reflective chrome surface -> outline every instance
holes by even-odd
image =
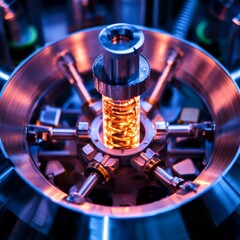
[[[41,233],[55,238],[64,236],[72,239],[187,239],[218,236],[214,229],[222,224],[227,217],[234,213],[239,217],[240,195],[240,163],[238,159],[240,138],[240,103],[239,90],[223,67],[211,57],[196,46],[173,37],[169,35],[152,29],[142,28],[146,41],[143,53],[149,61],[152,70],[161,71],[164,66],[165,57],[168,50],[174,48],[180,49],[184,54],[184,59],[175,75],[177,80],[195,91],[207,107],[216,125],[214,144],[209,163],[195,181],[199,186],[196,193],[190,192],[184,195],[174,194],[159,201],[144,205],[134,206],[108,207],[86,202],[80,205],[66,202],[67,195],[49,183],[38,170],[31,159],[25,137],[25,127],[38,103],[47,96],[51,89],[65,92],[63,76],[57,67],[57,58],[70,51],[74,56],[81,73],[88,72],[95,58],[101,53],[97,41],[99,32],[103,28],[93,28],[75,34],[43,48],[25,60],[20,66],[16,68],[9,81],[2,91],[0,106],[0,122],[1,146],[4,152],[5,159],[2,160],[0,182],[0,208],[8,208],[21,220]]]

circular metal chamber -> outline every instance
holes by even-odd
[[[98,38],[99,32],[103,29],[99,27],[78,32],[50,45],[44,47],[25,60],[13,73],[2,91],[0,106],[0,123],[1,145],[4,157],[1,161],[0,174],[0,210],[8,209],[23,222],[40,233],[53,239],[64,237],[68,239],[186,239],[198,239],[219,236],[218,228],[223,224],[226,219],[233,215],[238,219],[232,223],[229,229],[238,223],[239,230],[240,184],[240,163],[238,159],[240,138],[240,104],[239,89],[225,69],[214,59],[195,45],[185,41],[175,38],[168,34],[156,30],[140,27],[145,36],[145,46],[142,54],[150,61],[151,71],[161,72],[164,67],[167,52],[172,49],[180,50],[183,54],[181,65],[175,75],[174,83],[186,86],[197,94],[208,110],[215,125],[214,141],[207,165],[194,181],[198,186],[195,192],[191,191],[185,194],[174,193],[159,200],[144,204],[132,206],[107,206],[86,201],[82,204],[75,204],[66,201],[67,194],[55,186],[46,179],[33,161],[34,155],[30,154],[29,145],[26,139],[26,126],[31,120],[39,104],[44,101],[55,105],[54,92],[61,96],[65,96],[67,83],[57,65],[57,59],[67,52],[71,52],[75,59],[79,70],[83,75],[90,72],[94,61],[100,53]]]

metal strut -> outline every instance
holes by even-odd
[[[165,66],[161,74],[158,79],[155,87],[153,91],[150,96],[144,101],[142,103],[141,107],[143,111],[144,111],[146,115],[149,115],[156,106],[160,100],[166,87],[167,83],[171,82],[181,62],[182,58],[182,53],[174,49],[173,49],[171,50],[170,50],[166,60]]]
[[[164,170],[164,166],[160,159],[158,157],[155,152],[149,148],[144,152],[140,153],[138,156],[131,158],[130,163],[133,168],[142,173],[148,176],[152,175],[159,181],[171,190],[172,192],[176,192],[180,194],[184,194],[188,192],[192,191],[196,192],[196,190],[198,186],[199,185],[191,181],[187,181],[181,178],[174,176],[170,175],[167,171]]]
[[[101,111],[102,110],[101,103],[100,101],[97,101],[92,98],[84,85],[83,80],[77,68],[76,62],[74,58],[71,53],[67,53],[58,58],[58,66],[60,70],[63,74],[68,80],[70,84],[74,86],[79,96],[83,103],[83,107],[87,107],[94,116],[98,115]]]
[[[79,189],[76,191],[70,192],[69,195],[66,200],[69,202],[73,203],[80,204],[84,203],[87,196],[92,190],[99,182],[108,182],[113,174],[118,169],[119,165],[119,159],[110,157],[110,155],[102,155],[102,153],[97,153],[94,158],[93,161],[90,161],[85,171],[86,179]]]
[[[90,139],[89,130],[89,123],[87,122],[78,122],[75,129],[68,128],[54,128],[49,126],[37,125],[28,124],[25,128],[26,130],[26,138],[28,139],[29,143],[35,143],[50,142],[53,140],[74,140],[79,139],[84,140],[88,140]]]

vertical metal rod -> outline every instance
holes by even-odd
[[[68,16],[69,28],[69,32],[73,32],[79,30],[83,28],[83,6],[82,8],[83,1],[81,0],[68,0]]]
[[[152,26],[155,28],[159,27],[158,20],[159,22],[159,14],[160,0],[153,0],[153,7],[152,11],[153,13],[152,22]]]
[[[175,24],[172,32],[174,36],[185,39],[191,26],[192,20],[197,8],[198,4],[198,0],[186,0],[179,15]]]
[[[161,0],[153,0],[152,13],[153,13],[152,20],[152,26],[155,28],[160,27],[158,26],[159,18],[159,1]]]

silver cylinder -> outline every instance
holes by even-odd
[[[77,136],[76,131],[75,129],[67,129],[57,128],[53,128],[51,131],[52,135],[52,138],[56,140],[75,140]]]
[[[104,29],[99,35],[99,41],[101,46],[103,50],[104,60],[104,69],[108,79],[112,83],[125,83],[129,82],[137,77],[139,73],[139,55],[143,48],[144,41],[144,37],[143,33],[132,25],[124,24],[116,24],[111,26]]]
[[[103,51],[103,54],[96,59],[93,65],[93,70],[96,89],[102,94],[111,98],[120,100],[127,99],[140,95],[147,88],[148,82],[148,78],[150,71],[149,62],[139,53],[143,50],[144,36],[142,32],[134,26],[127,24],[118,23],[120,24],[114,24],[107,27],[102,30],[99,35],[99,41]]]
[[[90,192],[94,186],[95,186],[99,179],[99,175],[98,177],[97,173],[93,173],[89,175],[89,176],[79,190],[78,189],[78,194],[82,196],[83,197],[87,196]]]

